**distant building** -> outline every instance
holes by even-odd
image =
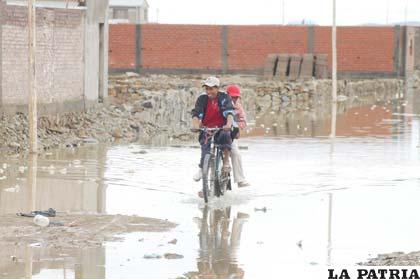
[[[148,12],[149,6],[146,0],[110,0],[109,7],[109,17],[110,23],[132,23],[136,24],[145,23],[149,22],[148,17]]]

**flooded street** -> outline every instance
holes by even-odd
[[[284,278],[323,278],[328,265],[351,265],[362,262],[381,253],[399,251],[407,252],[420,250],[418,239],[420,224],[417,214],[420,210],[420,176],[419,172],[420,118],[418,102],[412,97],[397,101],[373,102],[355,107],[339,106],[337,120],[337,138],[329,139],[331,116],[329,108],[285,113],[268,111],[257,116],[248,136],[239,140],[246,174],[252,187],[235,189],[219,200],[212,200],[207,207],[197,195],[202,183],[193,182],[192,177],[196,171],[199,155],[198,143],[158,146],[132,144],[111,146],[93,145],[77,149],[55,151],[41,155],[36,162],[36,176],[32,173],[26,159],[0,158],[0,215],[6,215],[38,209],[54,208],[59,212],[135,215],[166,220],[177,224],[176,228],[163,232],[136,232],[124,234],[122,241],[107,241],[102,247],[88,248],[45,248],[34,245],[9,245],[0,252],[0,278]]]

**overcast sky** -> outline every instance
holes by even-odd
[[[210,0],[206,1],[200,0],[147,0],[150,6],[149,13],[149,19],[153,22],[165,23],[210,24],[282,24],[282,7],[283,0]],[[405,22],[405,8],[407,3],[407,21],[420,21],[420,0],[337,0],[337,24],[342,25],[355,25],[369,23],[385,24],[387,19],[387,7],[389,2],[389,13],[388,17],[390,22]],[[284,0],[285,12],[285,23],[292,23],[300,22],[304,19],[320,25],[332,25],[332,0]]]

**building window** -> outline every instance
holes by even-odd
[[[116,19],[128,19],[128,10],[127,8],[123,9],[125,8],[114,8],[113,13],[113,18]]]

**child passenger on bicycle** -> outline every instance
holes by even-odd
[[[234,121],[235,119],[235,126],[237,125],[239,129],[234,131],[234,138],[238,139],[240,131],[247,127],[246,119],[246,115],[240,100],[241,96],[241,92],[239,86],[235,85],[230,85],[226,87],[226,91],[232,99],[235,112]],[[239,151],[237,140],[234,140],[232,144],[231,153],[231,157],[233,170],[234,182],[237,183],[238,187],[245,187],[250,186],[250,183],[246,181],[244,174],[241,155]]]
[[[222,172],[229,173],[231,168],[230,167],[229,160],[232,142],[231,130],[234,120],[234,109],[232,101],[228,94],[219,90],[220,82],[216,77],[209,77],[202,83],[205,90],[196,100],[195,107],[192,111],[192,129],[196,130],[202,127],[212,128],[223,127],[215,136],[215,141],[222,146],[223,152],[223,163]],[[199,138],[199,142],[201,146],[201,156],[198,173],[193,176],[194,181],[199,181],[202,177],[202,168],[205,155],[210,153],[210,142],[207,141],[206,136],[203,132],[200,132]]]

